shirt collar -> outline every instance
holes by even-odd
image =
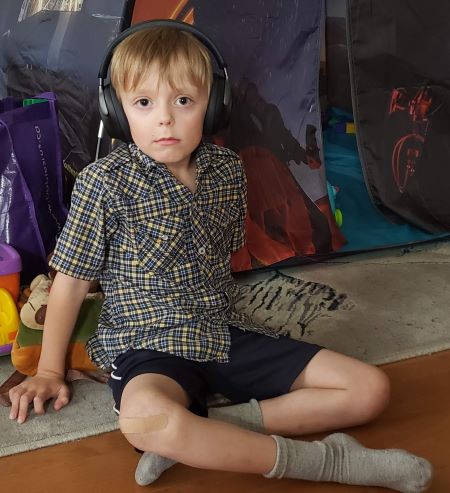
[[[133,160],[134,160],[139,164],[143,166],[146,170],[151,171],[155,171],[157,168],[157,163],[154,159],[142,152],[135,143],[128,144],[129,150]]]
[[[213,164],[208,147],[204,142],[201,142],[194,152],[193,151],[193,156],[196,161],[197,167],[197,173],[200,174],[206,170],[210,166]]]
[[[140,150],[138,146],[133,143],[128,144],[128,145],[131,156],[135,160],[150,172],[155,172],[158,168],[161,163],[160,163]],[[205,143],[201,142],[197,148],[193,152],[193,157],[196,161],[198,173],[201,173],[209,167],[212,163],[209,154],[208,147]]]

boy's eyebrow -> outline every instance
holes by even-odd
[[[195,85],[189,85],[178,87],[173,87],[171,88],[174,94],[192,94],[197,95],[202,92],[202,88]],[[143,94],[156,93],[158,92],[157,88],[152,88],[141,86],[134,89],[130,89],[124,93],[135,96],[139,94]]]

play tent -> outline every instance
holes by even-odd
[[[234,3],[221,0],[21,0],[3,0],[0,22],[0,96],[29,97],[44,91],[54,91],[58,100],[66,199],[68,203],[74,176],[95,157],[98,144],[97,71],[107,44],[131,23],[156,18],[173,18],[194,24],[214,40],[228,64],[234,102],[230,127],[213,138],[214,142],[233,148],[243,159],[248,181],[247,245],[232,258],[235,272],[268,266],[314,261],[343,253],[422,241],[446,235],[450,225],[450,202],[447,197],[449,145],[448,90],[447,64],[437,62],[436,53],[446,61],[450,44],[445,21],[450,11],[444,0],[433,2],[433,9],[418,0],[377,1],[359,0],[321,2],[314,0],[243,0]],[[344,216],[338,226],[336,209]],[[108,152],[109,142],[99,152]]]

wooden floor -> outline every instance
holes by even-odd
[[[134,484],[134,470],[139,456],[117,431],[71,443],[7,457],[0,458],[0,491],[7,493],[126,493],[133,492],[176,493],[306,493],[379,493],[392,491],[378,488],[351,487],[346,485],[309,483],[292,480],[268,480],[258,476],[197,470],[178,464],[164,474],[154,485],[144,488]],[[384,366],[392,381],[392,400],[390,406],[380,418],[369,425],[347,430],[368,447],[393,447],[404,448],[429,459],[435,467],[435,477],[429,493],[450,493],[450,351]]]

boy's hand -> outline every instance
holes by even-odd
[[[55,398],[54,409],[57,411],[69,403],[70,396],[70,392],[62,377],[58,375],[38,374],[30,379],[9,390],[9,396],[12,403],[9,418],[16,421],[20,424],[25,422],[28,414],[29,406],[32,402],[36,414],[45,414],[44,404],[48,399]]]

